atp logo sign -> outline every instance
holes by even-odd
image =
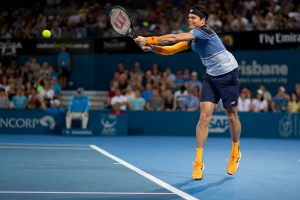
[[[108,115],[109,116],[103,115],[101,119],[102,130],[101,133],[103,135],[116,135],[116,129],[117,121],[116,116]]]
[[[226,116],[222,115],[216,115],[218,116],[213,116],[209,125],[209,132],[214,133],[220,133],[220,134],[225,132],[229,127],[229,123]]]

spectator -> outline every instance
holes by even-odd
[[[54,99],[54,95],[55,95],[54,91],[51,87],[49,82],[46,81],[44,84],[44,87],[42,87],[39,94],[42,100],[46,103],[47,107],[50,105],[50,101]]]
[[[13,95],[12,102],[12,106],[15,108],[20,109],[24,109],[26,106],[28,102],[28,98],[25,96],[24,95],[24,90],[21,88],[19,88],[16,95],[14,97]]]
[[[163,98],[160,96],[159,91],[159,90],[155,88],[153,90],[153,95],[148,101],[146,104],[146,109],[149,110],[154,110],[159,111],[164,109],[164,103],[165,103]]]
[[[258,89],[256,94],[256,98],[253,99],[251,107],[253,108],[251,110],[254,112],[267,112],[268,110],[268,104],[266,100],[264,99],[263,92],[262,90]]]
[[[89,98],[83,94],[83,88],[78,88],[77,91],[77,95],[75,96],[73,96],[72,100],[69,106],[66,118],[66,128],[71,128],[71,124],[72,120],[81,120],[81,127],[84,129],[86,129],[88,124],[89,116]]]
[[[60,114],[65,112],[63,108],[62,109],[61,104],[59,100],[57,99],[53,99],[55,100],[51,100],[50,105],[50,107],[48,108],[44,107],[45,111],[50,114],[53,115]]]
[[[240,96],[238,104],[238,111],[241,112],[250,112],[251,108],[251,101],[249,97],[248,98],[248,93],[247,88],[246,90],[245,88],[241,90]]]
[[[135,90],[135,94],[134,98],[131,98],[130,101],[130,106],[131,110],[137,111],[138,110],[144,110],[146,102],[144,98],[142,96],[141,98],[140,90],[136,89],[138,90]]]
[[[185,86],[183,85],[182,85],[179,90],[176,91],[174,95],[174,100],[175,98],[174,104],[175,110],[182,110],[184,107],[183,103],[188,94],[188,93]]]
[[[112,115],[124,115],[125,113],[125,112],[121,110],[121,104],[117,102],[113,105],[112,110],[110,113]]]
[[[53,91],[54,91],[54,97],[55,97],[60,94],[61,90],[61,86],[60,85],[57,81],[57,78],[54,76],[53,75],[50,81],[50,86]]]
[[[177,88],[178,89],[182,86],[183,86],[186,81],[183,76],[182,73],[182,71],[178,70],[176,73],[176,77],[174,81],[176,89]]]
[[[36,91],[33,87],[31,90],[31,92],[28,96],[28,103],[26,107],[27,108],[32,109],[41,108],[42,104],[43,106],[44,107],[46,107],[46,105],[43,105],[44,104],[39,95],[37,95]]]
[[[15,42],[11,42],[8,40],[7,42],[3,44],[2,49],[1,55],[2,57],[2,61],[4,66],[9,66],[12,61],[16,59],[16,44]]]
[[[202,84],[198,79],[198,73],[194,71],[195,72],[192,72],[191,80],[188,82],[188,88],[189,90],[193,90],[196,86],[197,87],[201,90],[202,90]]]
[[[114,104],[119,103],[122,111],[126,111],[128,106],[128,104],[129,102],[127,97],[123,95],[122,94],[120,89],[118,87],[115,91],[115,95],[116,96],[112,97],[111,101],[111,105],[113,108]]]
[[[174,101],[174,97],[171,90],[169,89],[165,91],[165,95],[164,96],[165,100],[164,109],[169,111],[174,110],[175,110]]]
[[[133,90],[131,85],[128,85],[126,89],[125,95],[127,98],[129,102],[132,98],[136,97],[135,96],[135,92]]]
[[[9,108],[9,100],[6,94],[5,89],[0,87],[0,107],[1,109],[5,108]]]
[[[287,111],[288,97],[286,93],[285,92],[285,88],[282,86],[280,86],[278,90],[277,96],[273,97],[272,107],[272,111],[275,112],[283,112]]]
[[[182,104],[183,105],[182,110],[187,111],[197,111],[199,108],[199,98],[195,96],[194,95],[192,90],[188,90],[188,94],[183,101]]]
[[[290,94],[290,98],[288,104],[288,112],[293,113],[298,113],[300,110],[300,103],[298,100],[297,102],[297,97],[295,93],[291,93],[293,94]]]
[[[145,89],[145,91],[144,89],[141,95],[147,102],[153,95],[152,84],[151,83],[147,83]]]
[[[71,71],[71,57],[69,53],[67,51],[65,47],[63,47],[62,46],[61,51],[58,55],[57,64],[59,72],[59,82],[62,88],[62,89],[66,89],[68,78]]]
[[[272,101],[272,97],[271,93],[267,90],[266,91],[266,87],[264,85],[260,85],[259,88],[261,91],[262,89],[263,95],[265,100],[269,103]]]

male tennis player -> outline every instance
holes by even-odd
[[[222,99],[223,105],[226,111],[228,121],[229,121],[232,140],[232,149],[227,170],[227,173],[231,175],[235,174],[238,169],[241,153],[239,149],[239,141],[241,129],[241,126],[237,111],[237,106],[239,95],[238,64],[233,55],[227,51],[216,33],[206,24],[208,16],[208,10],[204,7],[200,5],[196,5],[189,11],[188,20],[188,24],[191,31],[187,33],[173,34],[169,34],[160,36],[146,37],[138,36],[134,41],[145,51],[151,51],[158,54],[165,55],[170,55],[190,48],[199,55],[204,66],[206,66],[206,75],[204,81],[200,101],[200,108],[201,114],[196,129],[196,146],[197,144],[195,162],[193,163],[194,169],[192,176],[193,179],[200,180],[203,178],[203,173],[204,165],[202,157],[203,149],[205,143],[208,136],[208,126],[210,121],[216,104]],[[171,43],[175,44],[168,46],[159,46]]]

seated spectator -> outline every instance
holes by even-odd
[[[175,110],[182,110],[183,108],[183,102],[188,94],[188,93],[185,86],[183,85],[182,85],[179,90],[176,91],[174,95],[174,106]]]
[[[183,107],[181,109],[184,111],[197,111],[199,108],[199,98],[194,95],[193,90],[188,90],[188,94],[185,98],[182,103]]]
[[[5,90],[5,92],[9,92],[10,88],[10,83],[9,85],[7,76],[3,76],[2,79],[2,83],[0,83],[0,88],[4,88]]]
[[[146,89],[142,91],[141,95],[147,102],[153,95],[152,85],[151,83],[147,83],[145,88]]]
[[[58,79],[54,76],[53,75],[50,81],[50,86],[53,91],[54,91],[54,96],[56,97],[59,93],[60,95],[61,89],[61,87],[57,80]]]
[[[121,107],[122,112],[123,111],[126,111],[128,106],[128,104],[129,102],[127,97],[122,94],[120,89],[118,87],[115,91],[115,95],[111,100],[111,105],[113,108],[114,104],[119,103]]]
[[[245,88],[241,90],[240,96],[238,104],[238,111],[241,112],[250,112],[251,108],[251,101],[249,97],[248,98],[248,93],[247,88],[246,90]]]
[[[27,108],[32,109],[41,108],[41,107],[43,103],[43,102],[40,97],[36,92],[35,88],[33,88],[32,87],[31,92],[28,96],[28,103],[26,107]],[[45,107],[47,106],[45,105],[44,105]]]
[[[54,91],[51,87],[49,82],[46,81],[44,84],[44,86],[41,90],[39,94],[42,100],[46,103],[47,107],[49,107],[50,103],[50,101],[54,99],[54,95],[55,95]]]
[[[146,102],[144,98],[141,97],[140,90],[136,89],[138,90],[135,90],[135,94],[134,98],[131,98],[130,101],[130,106],[131,110],[137,111],[138,110],[144,110]]]
[[[290,98],[288,104],[288,112],[293,113],[298,113],[300,110],[300,103],[298,100],[297,102],[297,97],[295,93],[291,93],[293,94],[290,94]]]
[[[288,97],[288,96],[285,92],[285,88],[282,86],[280,86],[278,90],[277,96],[273,97],[272,107],[272,111],[275,112],[283,112],[287,111]]]
[[[187,67],[186,67],[183,72],[183,79],[186,83],[187,82],[191,80],[190,72],[190,69]]]
[[[256,94],[256,98],[253,99],[251,107],[253,108],[251,110],[254,112],[267,112],[268,110],[268,104],[266,100],[264,99],[263,92],[262,90],[258,89]]]
[[[59,113],[64,113],[64,109],[61,106],[61,104],[59,100],[57,99],[53,99],[55,100],[51,100],[50,103],[50,107],[48,108],[44,107],[45,111],[50,114],[52,115],[61,114]]]
[[[174,81],[176,89],[178,89],[182,86],[183,86],[186,81],[182,75],[182,71],[178,70],[176,73],[176,77]]]
[[[198,73],[194,71],[195,72],[192,72],[191,80],[187,82],[188,84],[188,89],[191,90],[192,90],[196,87],[198,87],[201,91],[202,89],[202,84],[198,79]]]
[[[86,129],[88,124],[89,116],[89,98],[83,94],[83,88],[78,88],[77,91],[77,95],[75,96],[73,96],[72,100],[69,106],[66,118],[66,128],[71,128],[71,124],[72,120],[81,120],[81,125],[83,129]]]
[[[16,95],[14,97],[13,95],[12,102],[12,106],[13,108],[22,109],[26,108],[26,106],[28,102],[28,98],[25,96],[24,95],[24,90],[21,88],[19,88]]]
[[[117,102],[117,103],[114,104],[112,108],[112,111],[109,113],[112,115],[124,115],[125,113],[125,112],[121,110],[121,104]]]
[[[135,94],[135,92],[133,90],[131,85],[128,85],[126,89],[125,95],[127,98],[129,102],[132,98],[134,98]]]
[[[174,97],[171,90],[169,89],[165,91],[165,95],[164,96],[165,100],[164,109],[169,111],[174,110],[175,110],[174,101]]]
[[[146,109],[149,110],[154,110],[159,111],[164,109],[164,103],[165,103],[163,98],[160,96],[159,91],[159,90],[155,88],[154,90],[153,88],[153,95],[148,101],[146,104]]]
[[[5,108],[9,108],[9,100],[7,96],[4,88],[0,88],[0,107],[1,109]]]

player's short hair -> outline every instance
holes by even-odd
[[[194,14],[200,17],[201,18],[205,18],[207,21],[209,13],[209,12],[207,8],[199,4],[197,4],[191,8],[189,12],[190,13]]]

